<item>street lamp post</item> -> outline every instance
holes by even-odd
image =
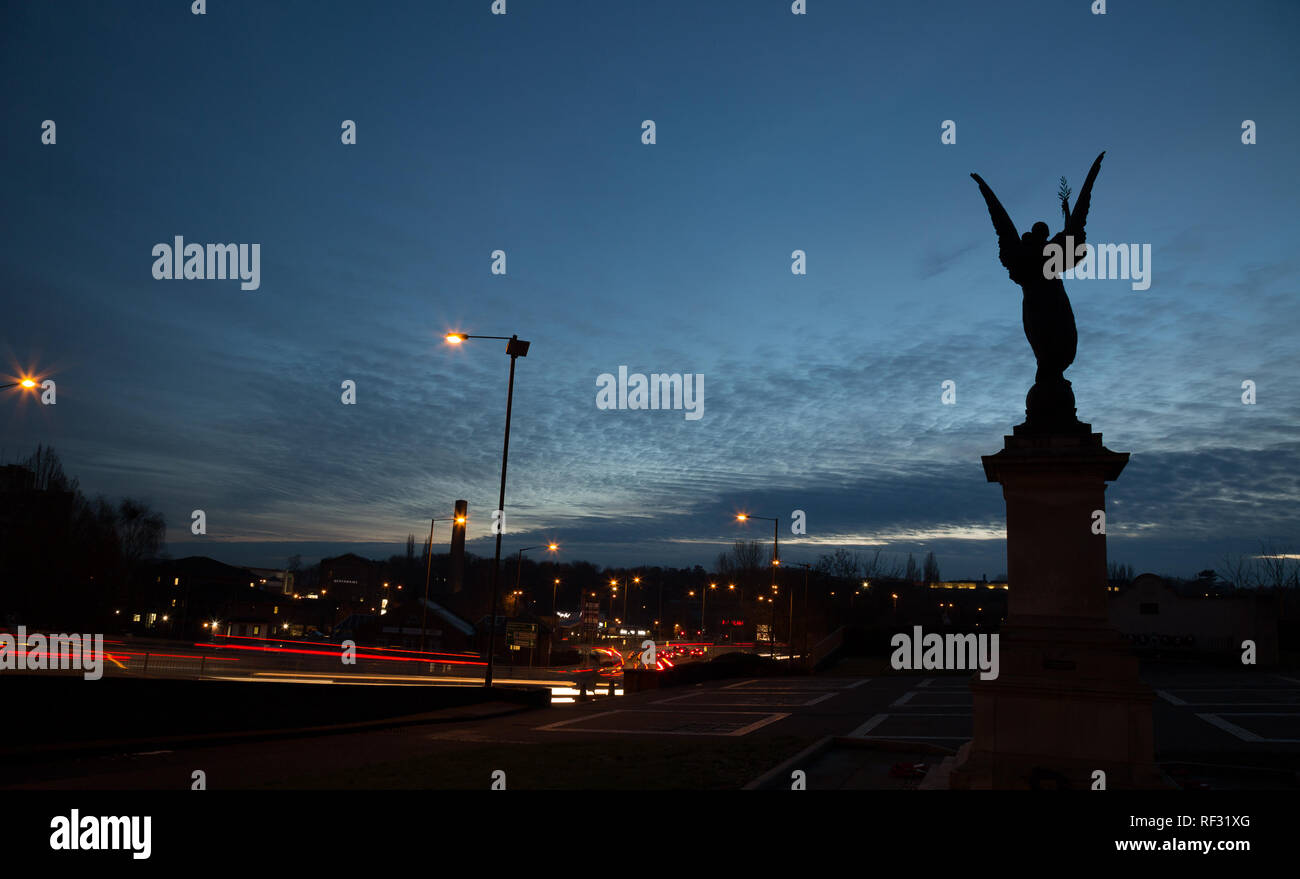
[[[422,617],[420,647],[421,654],[425,649],[425,641],[431,572],[431,563],[433,552],[433,542],[434,526],[437,520],[436,518],[431,518],[428,557],[426,567],[426,581],[424,593],[424,601],[422,607]],[[454,516],[443,519],[443,521],[454,520],[456,524],[464,524],[466,518],[462,516]]]
[[[521,548],[518,552],[517,567],[517,574],[515,587],[518,592],[520,583],[520,576],[523,553],[535,549],[544,547],[540,546],[534,546]],[[554,543],[548,543],[545,548],[553,552],[558,550],[558,545]]]
[[[706,637],[707,629],[706,614],[707,598],[708,590],[702,588],[702,604],[701,627],[701,636]],[[708,589],[716,589],[716,583],[710,583]]]
[[[808,605],[809,575],[813,565],[806,563],[800,563],[799,566],[805,568],[805,583],[803,613],[803,633],[802,644],[800,653],[802,661],[806,662],[807,658],[808,636]],[[793,639],[793,629],[791,629],[791,636]]]
[[[551,664],[554,640],[558,636],[559,632],[558,616],[556,606],[556,598],[558,587],[561,581],[560,578],[555,578],[553,584],[552,609],[551,620],[552,618],[552,630],[548,641],[547,666]]]
[[[777,594],[776,583],[772,584],[772,626],[771,633],[772,659],[776,659],[776,592]],[[776,571],[772,572],[772,580],[776,580]]]
[[[777,572],[780,566],[779,551],[779,518],[758,516],[743,513],[736,516],[737,520],[743,522],[753,519],[772,521],[774,525],[774,546],[772,563],[773,567],[773,590],[777,589]],[[772,659],[775,659],[776,634],[775,629],[775,608],[773,604],[772,627],[769,633]]]
[[[622,624],[626,625],[628,618],[628,596],[630,589],[628,582],[628,578],[625,574],[622,578],[622,586],[624,593],[624,615],[622,619]],[[619,588],[619,579],[611,577],[610,584],[612,591],[611,596],[610,615],[612,618],[613,612],[613,603],[615,596],[612,594],[617,592]],[[639,585],[640,580],[639,576],[631,579],[632,584]]]
[[[446,341],[451,344],[460,344],[469,339],[507,340],[506,353],[511,357],[510,366],[506,415],[504,434],[498,514],[503,519],[496,523],[496,546],[491,580],[492,586],[492,605],[484,687],[491,687],[494,667],[495,634],[499,592],[499,578],[502,535],[505,529],[504,516],[504,502],[506,482],[514,380],[517,357],[526,356],[531,343],[520,339],[515,334],[510,337],[482,336],[452,333],[445,336]]]

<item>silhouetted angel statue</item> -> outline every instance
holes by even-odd
[[[1034,223],[1030,231],[1019,236],[1011,219],[990,188],[978,174],[969,175],[976,181],[985,200],[998,237],[1000,261],[1023,291],[1022,316],[1025,333],[1037,360],[1035,383],[1027,396],[1025,429],[1034,432],[1076,431],[1086,428],[1075,417],[1074,395],[1063,373],[1074,361],[1077,344],[1077,331],[1071,306],[1059,274],[1049,274],[1047,266],[1052,261],[1054,269],[1068,270],[1074,267],[1077,259],[1076,249],[1085,242],[1085,226],[1092,188],[1104,155],[1104,150],[1093,163],[1073,210],[1069,211],[1067,189],[1062,181],[1062,208],[1065,215],[1064,228],[1049,240],[1049,227],[1042,221]],[[1052,259],[1050,245],[1056,245],[1060,259]]]

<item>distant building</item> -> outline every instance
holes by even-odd
[[[320,563],[319,589],[340,606],[342,616],[352,613],[379,613],[384,596],[381,564],[352,553],[348,553],[337,557],[322,559]]]
[[[1278,658],[1278,625],[1276,604],[1273,596],[1259,594],[1252,590],[1204,589],[1197,593],[1184,584],[1183,595],[1161,577],[1148,573],[1136,577],[1128,588],[1109,593],[1110,623],[1140,651],[1156,651],[1240,656],[1244,640],[1253,640],[1256,646],[1256,662],[1261,665],[1275,664]]]
[[[254,577],[259,588],[282,595],[292,595],[295,590],[295,575],[291,571],[261,568],[248,568],[249,573]]]

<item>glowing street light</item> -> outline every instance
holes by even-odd
[[[530,342],[519,339],[517,335],[506,337],[470,335],[457,332],[445,334],[447,344],[459,345],[470,339],[507,340],[506,353],[511,357],[510,366],[503,448],[499,501],[497,510],[504,517],[504,507],[513,394],[513,386],[517,357],[527,356]],[[496,621],[499,596],[499,577],[501,544],[504,527],[497,528],[494,562],[491,581],[493,595],[484,687],[491,687],[494,664]]]
[[[520,576],[522,561],[522,556],[524,552],[539,548],[544,548],[540,545],[521,548],[518,552],[516,584],[516,594],[519,594]],[[558,545],[552,541],[543,547],[549,551],[553,552],[558,551]]]
[[[774,544],[772,566],[773,564],[773,579],[775,584],[777,571],[780,565],[779,552],[779,518],[758,516],[742,513],[736,516],[738,521],[745,522],[751,519],[758,519],[766,521],[772,521],[774,526]],[[775,628],[775,604],[773,604],[772,624],[770,634],[771,656],[775,658],[776,633]]]
[[[424,594],[424,601],[422,607],[422,618],[420,648],[422,653],[425,649],[425,634],[429,596],[429,589],[433,551],[433,542],[434,526],[437,520],[436,518],[431,518],[429,542],[429,551],[426,568],[426,582]],[[441,521],[453,521],[458,525],[464,525],[466,517],[453,515],[453,517],[445,517]],[[388,584],[384,583],[386,589]]]

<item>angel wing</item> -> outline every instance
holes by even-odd
[[[1019,235],[1011,219],[991,189],[978,174],[973,173],[969,176],[976,181],[984,198],[998,238],[999,246],[999,257],[1002,264],[1009,272],[1014,281],[1019,267],[1021,246]]]
[[[1091,191],[1105,154],[1104,150],[1093,163],[1077,199],[1074,208],[1070,213],[1065,225],[1064,233],[1072,237],[1076,246],[1085,243],[1085,225],[1090,204]]]

